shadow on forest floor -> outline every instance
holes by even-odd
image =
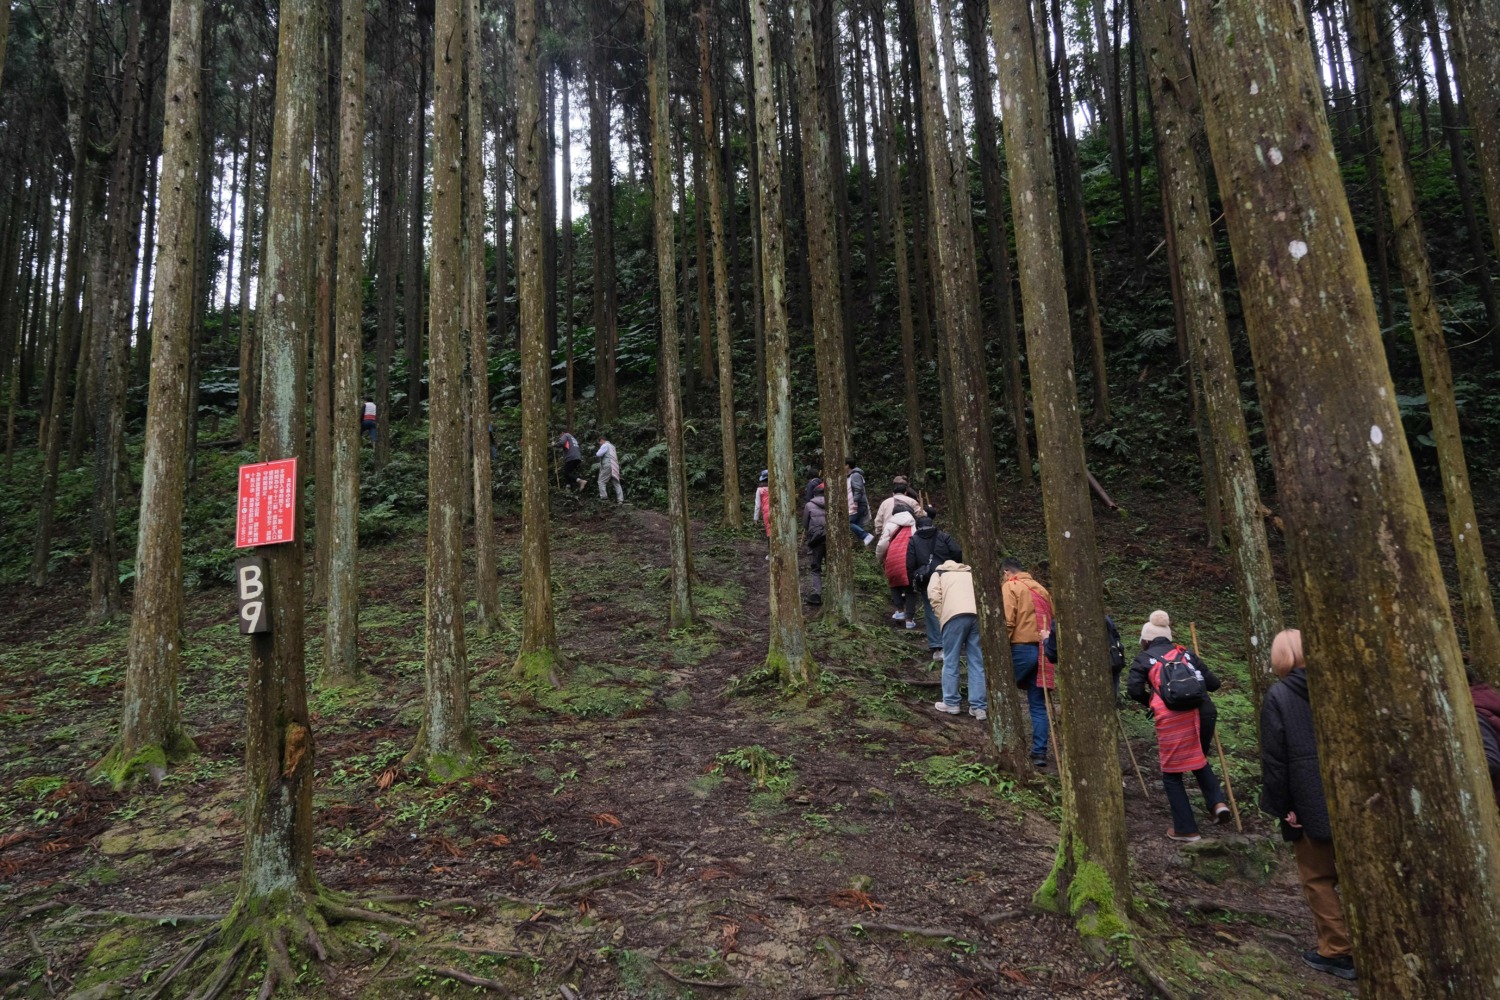
[[[1151,996],[1129,969],[1097,963],[1066,921],[1029,905],[1053,858],[1059,797],[1055,769],[1015,779],[989,766],[979,723],[930,712],[937,678],[921,641],[891,627],[875,566],[860,556],[861,626],[848,632],[811,623],[822,679],[806,697],[788,702],[753,681],[765,652],[766,576],[761,533],[694,529],[699,625],[675,631],[666,624],[666,521],[653,511],[598,512],[585,505],[553,535],[557,624],[569,661],[561,687],[520,685],[509,673],[518,642],[517,522],[499,521],[505,612],[491,635],[469,635],[473,719],[483,753],[473,776],[439,785],[400,765],[419,724],[422,690],[423,539],[411,536],[364,552],[360,649],[368,679],[350,692],[315,691],[317,873],[325,886],[361,898],[386,897],[416,928],[365,928],[369,964],[304,968],[305,995],[372,998],[467,993],[477,981],[522,997],[642,997]],[[201,751],[155,787],[122,794],[88,782],[88,766],[109,748],[125,661],[127,625],[81,626],[85,594],[75,573],[42,592],[4,587],[0,640],[0,829],[0,972],[7,996],[146,997],[202,918],[226,910],[239,872],[245,648],[224,589],[191,594],[186,623],[183,713]],[[1296,955],[1311,938],[1289,857],[1252,809],[1254,725],[1245,694],[1228,691],[1220,706],[1247,825],[1245,837],[1208,832],[1200,850],[1182,851],[1160,836],[1168,821],[1159,786],[1144,800],[1122,753],[1141,934],[1182,997],[1345,996],[1332,981],[1303,969]],[[1160,588],[1148,563],[1159,556],[1120,522],[1105,527],[1110,601],[1127,636],[1162,593],[1196,595],[1173,618],[1200,616],[1205,655],[1243,683],[1243,667],[1213,656],[1237,631],[1222,558],[1185,552]],[[1023,553],[1042,548],[1037,514],[1004,512]],[[1124,715],[1143,768],[1155,770],[1148,724],[1133,709]],[[309,670],[320,658],[322,613],[310,613]]]

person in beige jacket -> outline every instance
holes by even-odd
[[[961,654],[967,661],[969,714],[982,721],[987,719],[986,686],[973,579],[970,567],[949,559],[938,566],[932,574],[927,589],[929,604],[941,623],[943,659],[942,687],[943,699],[934,704],[935,711],[951,715],[960,713],[959,681],[959,662]]]

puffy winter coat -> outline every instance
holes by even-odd
[[[950,560],[956,563],[963,563],[963,554],[960,546],[952,536],[936,527],[930,517],[916,517],[914,530],[907,549],[907,565],[909,578],[913,586],[925,587],[931,575],[937,567]]]
[[[865,475],[858,466],[849,471],[846,482],[849,505],[849,513],[853,515],[863,512],[868,512],[868,504]]]
[[[894,494],[884,500],[878,509],[874,518],[872,531],[877,535],[881,534],[887,521],[896,511],[904,509],[914,514],[918,507],[918,502],[915,498],[900,494]]]
[[[756,491],[755,502],[755,515],[753,520],[763,522],[765,533],[769,539],[771,531],[769,517],[769,488],[765,486],[759,486]]]
[[[1216,708],[1206,695],[1200,708],[1180,711],[1168,709],[1159,694],[1160,658],[1177,645],[1171,640],[1163,637],[1155,640],[1135,657],[1131,667],[1127,688],[1130,698],[1150,708],[1156,728],[1161,769],[1163,773],[1181,773],[1197,770],[1207,763],[1202,744],[1202,734],[1207,731],[1206,727],[1216,721]],[[1194,654],[1184,649],[1183,654],[1203,675],[1206,690],[1211,692],[1220,689],[1221,680]]]
[[[1298,668],[1266,692],[1261,708],[1262,810],[1280,820],[1283,839],[1296,840],[1305,835],[1319,841],[1332,841],[1332,834],[1309,701],[1306,670]],[[1300,829],[1289,826],[1284,819],[1289,812],[1295,812]]]
[[[886,522],[881,538],[877,545],[877,559],[882,560],[888,584],[895,589],[910,586],[910,577],[907,570],[907,553],[915,522],[910,512],[902,510],[896,513]]]
[[[826,497],[820,492],[805,504],[801,521],[802,530],[809,546],[816,544],[823,544],[826,540]]]
[[[904,528],[908,529],[907,536],[915,526],[915,518],[911,511],[902,509],[886,519],[880,531],[875,553],[878,561],[884,562],[887,560],[888,550],[899,529]],[[902,551],[904,560],[906,547],[904,543]]]
[[[1050,631],[1051,622],[1039,622],[1036,609],[1036,596],[1041,596],[1050,607],[1051,601],[1048,590],[1033,579],[1029,573],[1020,572],[1005,580],[1002,587],[1005,614],[1012,644],[1040,643],[1044,632]]]
[[[977,615],[977,603],[970,566],[948,559],[935,569],[927,586],[928,601],[944,627],[953,617],[960,615]]]

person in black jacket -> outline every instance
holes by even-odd
[[[1304,897],[1314,917],[1318,948],[1303,953],[1303,960],[1312,968],[1350,981],[1356,978],[1350,939],[1342,912],[1331,824],[1320,771],[1300,630],[1284,630],[1274,638],[1271,650],[1272,668],[1283,679],[1266,693],[1261,710],[1262,786],[1261,809],[1279,820],[1283,838],[1292,842]]]
[[[917,518],[914,530],[907,549],[907,567],[912,589],[922,603],[928,649],[934,662],[944,662],[940,624],[927,597],[927,586],[932,574],[937,567],[950,560],[956,563],[964,563],[961,547],[953,537],[935,526],[936,509],[928,505]]]

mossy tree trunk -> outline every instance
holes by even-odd
[[[199,138],[203,0],[173,0],[170,15],[160,197],[160,246],[153,285],[153,326],[133,609],[117,758],[112,776],[118,784],[131,779],[134,766],[165,763],[166,756],[190,747],[181,727],[178,693],[182,638],[183,568],[183,511],[185,506],[187,373],[193,322],[193,263],[196,256],[196,217],[201,163]]]
[[[1177,267],[1180,271],[1181,309],[1192,363],[1201,375],[1204,401],[1233,563],[1254,697],[1257,705],[1275,679],[1270,667],[1270,640],[1282,629],[1281,612],[1269,550],[1261,502],[1225,313],[1206,182],[1196,149],[1201,142],[1201,112],[1180,8],[1172,4],[1137,0],[1137,10],[1155,115],[1167,220]]]
[[[481,85],[480,39],[482,26],[477,0],[465,0],[465,32],[464,57],[466,105],[464,137],[464,195],[465,203],[464,256],[466,275],[464,290],[464,324],[467,334],[469,377],[470,442],[472,451],[475,589],[478,629],[487,633],[499,615],[499,591],[490,446],[491,411],[490,407],[488,322],[485,271],[483,109]]]
[[[645,0],[648,96],[651,139],[652,172],[663,368],[661,380],[663,417],[668,459],[668,522],[671,571],[670,620],[674,629],[693,624],[692,573],[683,437],[683,424],[679,382],[680,356],[672,216],[667,30],[664,0]]]
[[[719,406],[723,471],[723,516],[725,526],[738,530],[742,523],[733,378],[732,336],[723,190],[717,146],[719,141],[714,116],[716,107],[710,56],[710,26],[713,14],[706,1],[699,12],[699,75],[706,181],[709,203],[709,220],[712,237],[712,256],[714,299],[714,317],[717,351]]]
[[[1114,709],[1092,509],[1076,390],[1055,176],[1047,152],[1047,104],[1034,30],[1026,0],[991,0],[992,29],[1000,70],[1003,117],[1011,190],[1025,195],[1012,201],[1023,307],[1035,407],[1038,450],[1058,630],[1060,711],[1066,719],[1095,721],[1097,733],[1112,734]],[[1109,935],[1124,928],[1131,898],[1118,753],[1112,736],[1086,738],[1084,727],[1073,726],[1060,742],[1064,816],[1054,877],[1048,884],[1058,908],[1075,916],[1084,932]]]
[[[547,345],[545,276],[542,261],[544,245],[540,202],[541,176],[543,170],[537,0],[517,0],[515,33],[516,147],[515,173],[518,216],[517,255],[522,423],[522,525],[521,576],[523,628],[518,668],[525,672],[533,662],[548,671],[558,651],[553,618],[550,567],[548,446],[551,403],[550,358]]]
[[[305,902],[317,892],[312,867],[313,744],[307,707],[305,664],[304,530],[299,529],[294,541],[260,550],[267,563],[267,604],[271,632],[252,635],[247,700],[246,773],[243,817],[245,832],[244,868],[234,912],[247,919],[263,918]],[[308,340],[313,321],[312,177],[307,167],[311,159],[319,74],[320,33],[327,27],[322,2],[283,4],[278,20],[279,40],[268,215],[266,222],[266,267],[260,283],[257,313],[261,332],[263,393],[259,442],[260,461],[301,457],[306,449]],[[296,491],[299,514],[305,512],[300,482]]]
[[[758,167],[752,176],[759,192],[760,270],[764,311],[768,461],[771,523],[769,573],[770,630],[767,666],[787,690],[807,687],[815,679],[816,666],[808,650],[798,582],[796,510],[793,499],[799,495],[794,467],[789,344],[786,293],[785,229],[783,213],[775,79],[768,0],[750,0],[750,44]]]
[[[330,521],[317,529],[329,534],[329,568],[324,681],[333,684],[346,683],[358,676],[358,634],[359,592],[358,523],[360,488],[360,441],[362,408],[364,253],[365,19],[364,0],[343,0],[341,18],[341,64],[338,94],[339,164],[335,343],[333,353],[332,470]]]
[[[941,345],[952,384],[953,437],[961,446],[946,449],[945,461],[962,496],[959,524],[965,551],[973,570],[990,707],[990,733],[1004,764],[1018,774],[1026,764],[1026,731],[1011,667],[1011,655],[1004,615],[999,547],[994,514],[996,498],[985,365],[979,343],[979,307],[976,263],[967,194],[968,176],[966,161],[955,162],[948,131],[951,127],[942,94],[931,5],[921,1],[914,6],[915,35],[919,68],[919,89],[925,139],[925,177],[932,213],[940,325],[945,330]]]
[[[1500,831],[1437,556],[1380,341],[1379,323],[1336,160],[1303,22],[1295,5],[1242,0],[1191,0],[1188,12],[1211,147],[1222,190],[1232,192],[1225,209],[1277,479],[1306,645],[1312,705],[1347,911],[1364,989],[1374,998],[1489,997],[1500,980]]]
[[[823,593],[825,612],[843,624],[853,622],[854,603],[852,537],[847,527],[847,470],[844,460],[848,453],[849,421],[845,348],[843,298],[848,290],[841,275],[839,230],[836,225],[832,146],[834,139],[820,83],[809,0],[795,0],[790,4],[800,119],[806,236],[811,277],[813,325],[827,518],[826,543],[826,581]]]
[[[1500,255],[1500,7],[1490,0],[1447,0],[1454,42],[1452,54],[1457,67],[1487,209],[1492,249]]]
[[[464,78],[464,0],[441,0],[436,4],[433,37],[434,132],[429,342],[429,432],[428,455],[429,499],[426,576],[425,657],[425,698],[423,719],[413,756],[426,762],[431,772],[445,778],[465,771],[475,748],[469,717],[468,669],[464,637],[463,536],[465,469],[463,329],[464,323],[464,287],[468,273],[463,254],[463,122],[466,116]]]
[[[1423,378],[1443,485],[1445,506],[1456,559],[1465,620],[1473,663],[1489,679],[1500,683],[1500,629],[1497,625],[1473,495],[1466,464],[1453,385],[1453,376],[1413,183],[1387,69],[1395,60],[1382,41],[1389,30],[1369,0],[1351,0],[1355,44],[1359,46],[1368,81],[1380,160],[1395,233],[1398,256]]]

